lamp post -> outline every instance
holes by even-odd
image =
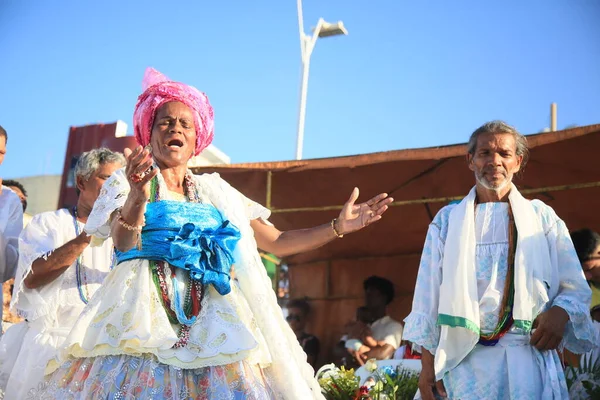
[[[302,7],[302,0],[297,0],[299,29],[301,50],[302,74],[300,93],[299,111],[297,132],[296,155],[297,160],[302,159],[302,154],[306,109],[306,105],[308,82],[310,62],[310,58],[318,37],[324,38],[339,35],[347,35],[348,33],[341,20],[336,23],[327,23],[323,18],[319,18],[316,26],[313,30],[312,36],[304,33]]]

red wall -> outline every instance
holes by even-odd
[[[100,147],[106,147],[114,151],[123,152],[125,147],[133,148],[137,145],[133,136],[119,137],[115,137],[117,123],[99,124],[80,127],[71,127],[70,129],[65,158],[59,198],[58,208],[71,207],[75,205],[77,200],[76,189],[73,174],[72,176],[73,169],[81,153]]]

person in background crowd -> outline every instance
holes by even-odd
[[[350,354],[354,354],[354,352],[365,354],[373,348],[377,346],[384,346],[385,342],[381,341],[379,342],[374,339],[370,330],[365,329],[363,337],[357,338],[349,338],[348,335],[344,335],[341,339],[341,341]],[[356,313],[356,319],[355,321],[363,324],[369,327],[375,320],[371,311],[368,307],[362,306],[357,308]],[[360,358],[355,360],[361,365],[365,362]]]
[[[25,212],[27,207],[27,192],[22,184],[17,181],[13,180],[8,180],[8,179],[3,181],[3,186],[9,187],[12,190],[17,194],[21,201],[23,209],[23,212]]]
[[[369,325],[362,321],[358,321],[352,322],[346,325],[346,334],[349,339],[356,339],[362,341],[369,337],[374,339],[370,346],[365,346],[348,350],[356,361],[361,365],[367,360],[373,358],[379,360],[391,359],[402,341],[403,327],[401,323],[387,315],[387,307],[393,301],[395,294],[393,283],[387,279],[376,276],[372,276],[363,281],[363,286],[365,297],[365,305],[368,309],[370,313],[370,318],[373,322]]]
[[[0,313],[2,320],[2,326],[4,331],[14,324],[23,320],[9,310],[12,296],[12,292],[14,285],[14,278],[11,278],[2,284],[3,296],[3,309]],[[3,181],[3,186],[7,187],[16,193],[20,199],[23,206],[23,226],[25,227],[30,221],[32,217],[31,215],[25,213],[27,208],[27,193],[22,184],[14,180],[7,180],[9,179]]]
[[[20,199],[15,192],[3,185],[1,177],[0,180],[0,285],[14,277],[18,259],[18,238],[23,226],[23,210]],[[8,132],[0,125],[0,166],[3,162],[7,151]],[[3,294],[0,290],[0,304],[3,304]],[[2,309],[0,309],[0,321],[2,321]],[[0,327],[0,337],[2,334],[2,327]]]
[[[123,155],[103,148],[83,153],[79,159],[75,168],[78,198],[76,207],[37,214],[21,233],[19,241],[20,257],[10,309],[26,320],[10,327],[0,342],[0,393],[4,392],[4,399],[25,399],[30,389],[35,389],[42,380],[47,362],[54,357],[85,305],[100,286],[111,267],[113,259],[113,246],[110,240],[100,247],[89,247],[91,236],[86,235],[83,228],[104,183],[114,171],[126,164]]]
[[[394,355],[394,359],[421,359],[421,355],[419,351],[419,347],[409,341],[404,340],[401,345],[397,350]]]
[[[578,257],[582,265],[585,277],[592,290],[592,297],[591,304],[592,306],[600,304],[600,234],[588,228],[572,232],[571,237]]]
[[[296,336],[302,348],[307,355],[307,361],[312,367],[316,369],[316,362],[317,362],[320,350],[320,344],[319,339],[315,336],[306,332],[306,327],[311,309],[309,304],[306,300],[300,299],[293,299],[288,302],[286,307],[288,312],[286,319]]]
[[[592,290],[592,300],[590,309],[590,313],[596,330],[600,337],[600,235],[596,232],[587,228],[571,232],[571,236],[576,252],[589,285]],[[600,355],[600,343],[596,343],[593,349],[580,357],[566,350],[564,352],[565,361],[567,365],[576,366],[589,360],[596,360]]]

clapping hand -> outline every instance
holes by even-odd
[[[159,172],[158,168],[152,168],[153,164],[153,160],[148,149],[138,146],[133,151],[125,147],[124,154],[127,160],[127,165],[125,170],[126,176],[132,192],[147,200],[150,196],[150,182]]]

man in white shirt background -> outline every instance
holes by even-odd
[[[348,339],[355,339],[364,344],[367,338],[372,337],[377,344],[373,346],[357,346],[352,349],[347,349],[361,365],[367,360],[373,358],[380,360],[391,359],[396,351],[400,346],[402,339],[403,325],[399,322],[391,318],[387,313],[387,306],[393,301],[395,294],[394,286],[392,282],[387,279],[377,276],[372,276],[363,281],[363,286],[365,297],[365,305],[370,312],[373,322],[368,324],[358,320],[350,323],[346,326],[346,330]]]
[[[2,185],[2,180],[0,177],[0,285],[14,276],[18,260],[18,238],[23,226],[23,209],[19,196],[9,188]],[[8,135],[5,129],[0,126],[0,166],[3,162],[7,149]],[[2,304],[2,294],[0,290],[0,304]],[[2,319],[2,309],[0,309],[0,322]]]

